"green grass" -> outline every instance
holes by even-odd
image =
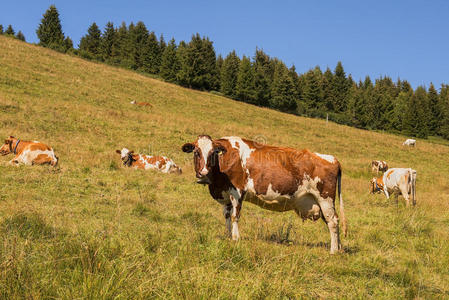
[[[22,298],[108,299],[187,298],[242,298],[384,298],[449,298],[449,180],[449,146],[419,139],[415,149],[401,147],[404,137],[361,130],[313,119],[302,118],[244,104],[214,94],[189,90],[128,71],[86,61],[0,36],[0,138],[12,135],[28,140],[39,140],[52,145],[60,159],[59,169],[35,166],[10,167],[6,164],[11,157],[0,157],[0,297],[5,299]],[[209,197],[208,188],[195,184],[192,157],[181,152],[180,146],[203,132],[216,137],[236,135],[269,143],[335,155],[343,165],[343,194],[350,235],[342,239],[345,254],[329,255],[329,233],[323,222],[303,222],[293,213],[274,213],[244,202],[240,224],[242,240],[236,244],[226,238],[221,206]],[[391,167],[412,167],[417,170],[417,207],[408,210],[401,198],[398,206],[379,195],[368,195],[369,164],[372,159],[386,160]],[[124,169],[115,150],[123,147],[142,152],[167,155],[184,169],[181,176]],[[138,108],[128,103],[133,100],[152,102],[153,108]]]

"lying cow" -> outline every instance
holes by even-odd
[[[308,150],[299,150],[288,148],[268,146],[237,137],[227,137],[213,140],[209,135],[201,135],[192,143],[187,143],[182,146],[182,150],[187,153],[194,152],[194,166],[198,183],[208,185],[211,196],[223,206],[227,229],[233,240],[239,240],[238,222],[243,201],[248,201],[266,209],[280,212],[294,210],[303,220],[308,219],[315,220],[322,218],[329,228],[331,239],[330,254],[342,249],[339,234],[339,221],[335,208],[336,188],[338,187],[340,203],[340,215],[342,219],[343,230],[346,236],[346,224],[341,193],[341,165],[333,156],[313,153]]]
[[[376,171],[377,176],[379,172],[379,171],[384,172],[388,169],[388,166],[386,162],[384,161],[373,160],[371,164],[371,168],[373,172]]]
[[[136,154],[132,151],[128,150],[126,147],[121,150],[116,150],[116,153],[120,154],[124,166],[127,166],[136,169],[144,169],[142,170],[154,169],[159,171],[163,173],[182,173],[182,169],[175,164],[172,160],[164,156],[152,156],[148,155]]]
[[[134,100],[130,102],[131,104],[139,106],[147,106],[152,107],[152,104],[147,102],[138,102],[135,100]]]
[[[398,199],[398,195],[400,192],[406,201],[406,205],[409,206],[410,204],[410,196],[412,199],[412,204],[416,206],[416,177],[417,171],[410,168],[391,168],[381,177],[377,178],[373,178],[370,183],[370,193],[374,194],[378,192],[383,192],[388,199],[389,199],[391,193],[395,193],[396,203]]]
[[[58,158],[51,147],[45,144],[41,143],[37,141],[24,141],[16,138],[12,136],[6,139],[4,145],[0,149],[0,154],[4,156],[11,153],[16,156],[8,163],[16,165],[22,163],[26,165],[35,165],[48,164],[54,167],[58,164]]]
[[[414,147],[416,144],[416,140],[414,139],[408,139],[401,145],[410,146]]]

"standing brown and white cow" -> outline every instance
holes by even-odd
[[[194,152],[194,165],[199,184],[208,184],[210,193],[214,199],[223,205],[226,227],[233,240],[239,240],[238,222],[243,201],[247,201],[269,210],[282,212],[292,210],[304,219],[316,220],[322,218],[329,228],[331,239],[330,254],[342,249],[339,234],[339,221],[335,208],[336,189],[338,185],[340,204],[340,215],[342,219],[343,230],[346,236],[346,222],[341,194],[341,165],[333,156],[313,153],[308,150],[298,150],[289,148],[261,145],[255,142],[237,137],[227,137],[213,140],[209,135],[201,135],[192,143],[187,143],[182,146],[182,150],[187,153]]]
[[[12,153],[16,156],[10,161],[10,164],[17,164],[22,163],[27,165],[44,164],[48,164],[52,166],[56,166],[58,162],[58,158],[51,147],[47,145],[37,141],[24,141],[16,138],[11,136],[5,140],[5,144],[0,148],[0,155],[7,155]]]
[[[392,168],[385,172],[382,177],[377,178],[373,178],[370,182],[370,193],[373,194],[379,192],[383,192],[388,200],[391,193],[394,193],[397,204],[398,202],[398,195],[400,192],[406,201],[406,205],[409,206],[410,204],[410,196],[412,199],[412,203],[415,207],[416,203],[416,179],[417,171],[410,168]]]
[[[388,170],[388,166],[386,162],[384,161],[373,160],[371,164],[371,168],[373,172],[376,171],[377,176],[379,172],[379,171],[384,172],[387,170]]]

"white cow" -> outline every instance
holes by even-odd
[[[416,144],[416,140],[414,139],[407,139],[402,145],[409,146],[413,146],[413,148]]]
[[[398,195],[400,192],[406,201],[407,206],[409,206],[410,202],[409,196],[412,198],[412,204],[416,206],[416,177],[417,171],[410,168],[391,168],[386,171],[383,176],[378,178],[374,177],[370,183],[370,193],[383,192],[388,199],[389,199],[391,193],[395,193],[396,203],[397,201]]]

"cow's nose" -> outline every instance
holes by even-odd
[[[200,172],[200,175],[205,176],[208,174],[208,170],[204,168],[204,170],[203,168]]]

